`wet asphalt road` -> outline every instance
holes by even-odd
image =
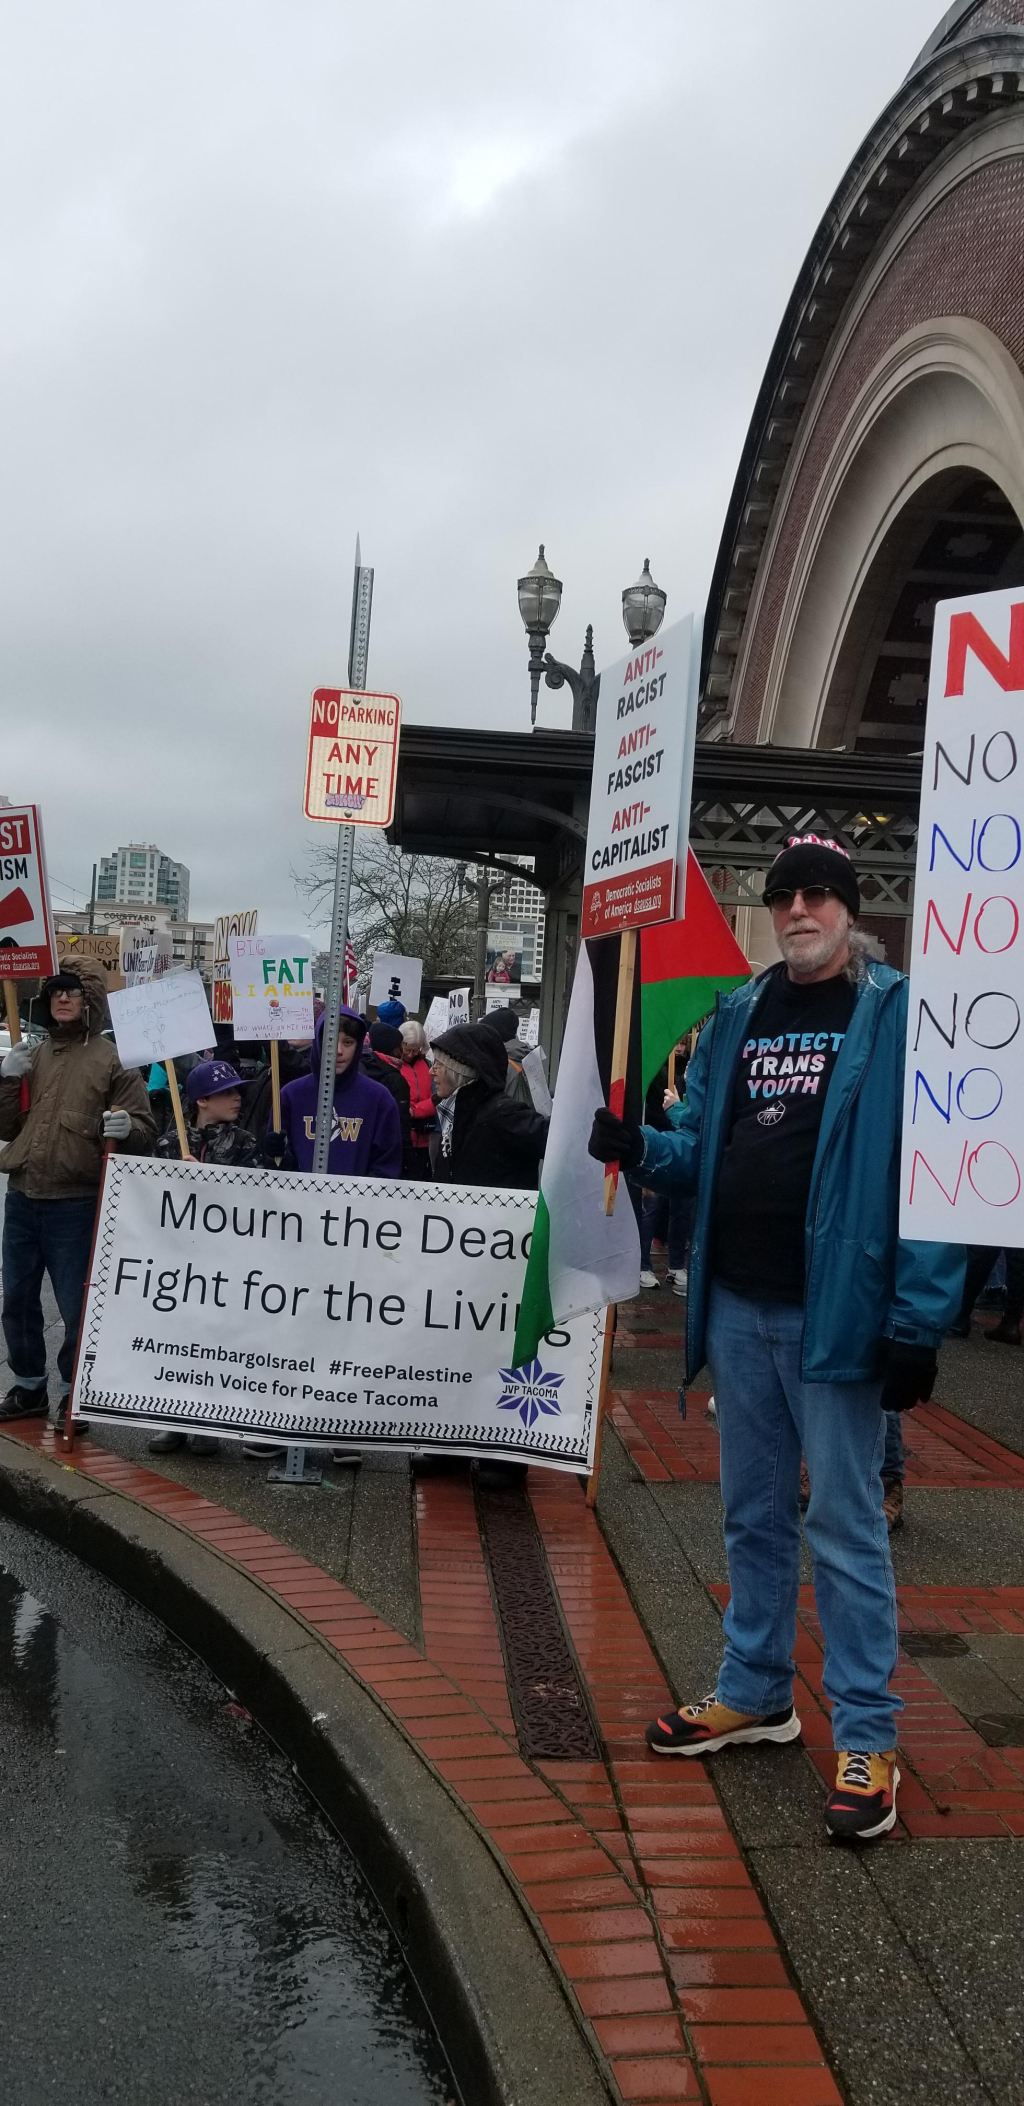
[[[289,1766],[202,1665],[122,1594],[65,1553],[2,1519],[0,1537],[0,2090],[4,2106],[87,2106],[111,2100],[165,2106],[431,2106],[455,2097],[443,2058],[392,1937],[345,1847],[295,1780]]]

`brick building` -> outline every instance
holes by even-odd
[[[896,756],[920,752],[935,600],[1024,582],[1024,0],[963,0],[950,8],[858,152],[817,230],[774,346],[742,455],[715,569],[706,627],[702,739]],[[899,924],[889,923],[890,950],[899,943]],[[740,933],[757,948],[755,925]]]

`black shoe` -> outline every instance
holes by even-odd
[[[171,1429],[153,1434],[148,1443],[149,1452],[159,1454],[167,1454],[175,1452],[186,1446],[188,1435]]]
[[[966,1340],[970,1335],[972,1326],[970,1316],[959,1319],[953,1324],[949,1326],[947,1334],[948,1336]]]
[[[190,1451],[195,1454],[212,1454],[219,1453],[221,1449],[221,1443],[217,1438],[210,1436],[194,1435],[188,1437],[188,1444]]]
[[[477,1465],[477,1475],[479,1484],[486,1489],[500,1489],[517,1487],[525,1482],[528,1467],[526,1463],[494,1458],[480,1461]]]
[[[985,1334],[989,1341],[1020,1347],[1022,1342],[1020,1321],[1004,1316],[1000,1323]]]
[[[49,1417],[49,1402],[46,1389],[14,1384],[0,1403],[0,1422],[33,1417]]]

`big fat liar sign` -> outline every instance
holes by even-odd
[[[311,704],[304,803],[305,816],[312,820],[343,821],[378,827],[388,826],[393,819],[401,711],[400,699],[392,695],[321,688],[314,691]]]
[[[907,1045],[901,1185],[901,1235],[909,1238],[1024,1247],[1024,1034],[1021,1030],[1024,785],[1024,598],[1018,589],[941,603],[936,608],[924,754]]]
[[[601,674],[588,831],[581,932],[587,938],[683,915],[697,702],[701,625],[689,616]]]
[[[58,969],[40,820],[38,807],[0,805],[0,976],[11,979],[50,975]]]

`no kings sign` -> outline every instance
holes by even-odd
[[[592,1468],[603,1316],[592,1313],[550,1332],[536,1360],[514,1371],[509,1363],[536,1202],[534,1193],[311,1176],[114,1156],[107,1160],[72,1406],[73,1416],[295,1442],[335,1441],[486,1456],[506,1455],[588,1474]]]

